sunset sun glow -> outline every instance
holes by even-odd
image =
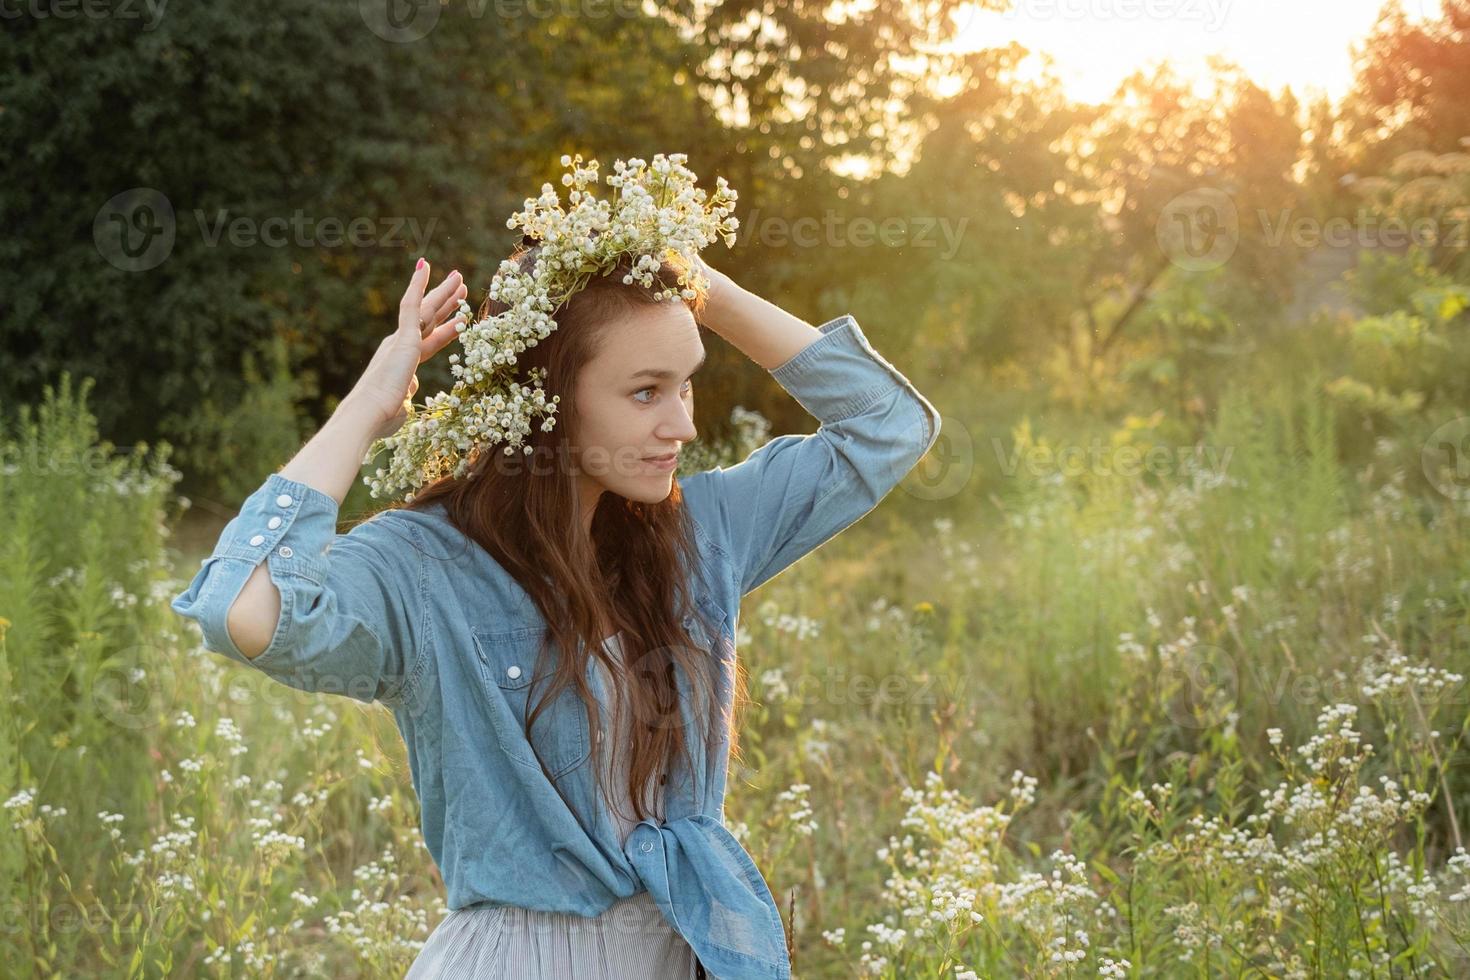
[[[1289,85],[1300,100],[1320,93],[1337,102],[1349,88],[1352,77],[1351,46],[1367,34],[1388,0],[1297,0],[1286,4],[1233,0],[1016,0],[1003,12],[967,6],[956,17],[958,50],[971,50],[1017,42],[1031,51],[1023,74],[1034,78],[1042,72],[1041,54],[1049,57],[1067,95],[1080,102],[1098,103],[1108,99],[1125,76],[1161,61],[1170,60],[1180,77],[1200,83],[1209,76],[1211,58],[1222,58],[1241,67],[1250,78],[1273,92]],[[1412,20],[1438,15],[1438,0],[1397,0]]]

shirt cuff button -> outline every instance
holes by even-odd
[[[276,498],[276,502],[279,507],[284,508],[290,507],[294,499],[288,494],[283,493]]]
[[[292,549],[288,546],[283,545],[278,549],[278,553],[281,557],[286,558],[292,557],[294,553]]]
[[[258,546],[262,544],[265,539],[263,535],[258,534],[249,539],[249,544],[252,546]]]

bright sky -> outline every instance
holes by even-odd
[[[1288,83],[1302,103],[1323,91],[1335,102],[1345,94],[1353,78],[1349,45],[1367,34],[1384,4],[1396,0],[1013,0],[1005,13],[967,8],[958,17],[961,50],[993,47],[1015,40],[1032,51],[1049,53],[1067,94],[1077,101],[1100,102],[1108,98],[1124,77],[1141,67],[1169,59],[1182,77],[1199,79],[1207,73],[1207,57],[1218,54],[1241,66],[1248,76],[1275,94]],[[1397,0],[1414,20],[1438,15],[1438,0]]]

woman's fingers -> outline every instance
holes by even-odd
[[[459,301],[467,295],[467,289],[462,282],[438,307],[433,310],[431,315],[424,316],[425,328],[437,326],[458,310]]]
[[[420,312],[426,324],[432,325],[438,321],[437,311],[447,304],[452,302],[456,293],[464,287],[462,275],[456,270],[445,277],[443,281],[423,298],[420,304]]]
[[[426,259],[420,258],[413,274],[400,301],[399,328],[405,330],[411,328],[417,332],[419,328],[420,308],[424,300],[424,292],[430,272],[429,265]]]
[[[430,358],[458,336],[457,324],[459,320],[451,319],[436,326],[422,337],[420,341],[420,364]]]
[[[432,329],[456,307],[459,299],[468,294],[461,275],[457,270],[453,271],[437,286],[426,293],[430,272],[430,266],[426,259],[420,258],[400,303],[399,328],[406,330],[411,327],[421,338],[426,331]]]

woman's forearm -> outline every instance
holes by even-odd
[[[375,413],[348,396],[329,419],[280,472],[280,476],[302,483],[331,497],[341,504],[361,469],[364,457],[374,438],[378,424]],[[227,614],[226,625],[231,638],[242,653],[253,659],[267,648],[278,626],[281,607],[280,593],[271,579],[266,561],[262,559],[252,572]]]
[[[740,286],[723,273],[717,273],[702,316],[700,320],[766,370],[774,370],[821,337],[818,329],[776,305]]]
[[[334,498],[340,505],[356,479],[367,451],[373,442],[378,424],[375,413],[361,405],[349,395],[319,430],[280,472],[281,476],[306,484]]]

